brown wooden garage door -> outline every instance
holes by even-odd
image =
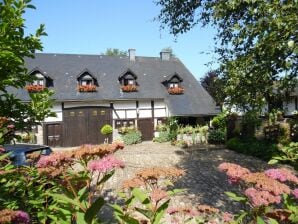
[[[62,146],[62,137],[63,139],[62,133],[63,129],[62,128],[62,124],[60,123],[52,123],[50,124],[45,124],[46,142],[46,144],[53,147]]]
[[[151,140],[153,139],[154,131],[154,120],[151,118],[147,118],[143,119],[139,119],[138,122],[138,128],[142,134],[142,140],[146,141]]]
[[[112,114],[110,108],[105,108],[94,107],[90,108],[68,108],[63,110],[64,127],[63,146],[78,146],[84,144],[99,144],[104,142],[105,137],[100,132],[101,127],[106,124],[112,125]]]

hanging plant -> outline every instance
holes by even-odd
[[[136,85],[128,84],[130,85],[125,85],[121,86],[121,90],[124,92],[137,92],[138,90],[137,86]]]

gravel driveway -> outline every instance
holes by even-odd
[[[238,191],[237,187],[232,186],[227,182],[226,175],[218,171],[217,166],[223,162],[232,162],[248,168],[253,171],[262,170],[269,167],[265,162],[255,158],[237,153],[220,147],[204,146],[197,146],[193,148],[186,149],[182,149],[173,146],[168,143],[162,143],[144,142],[140,144],[130,146],[126,146],[124,150],[116,152],[115,156],[125,162],[125,168],[121,170],[117,170],[115,174],[107,184],[105,189],[119,189],[124,179],[132,178],[138,170],[149,167],[158,166],[174,166],[185,169],[186,175],[177,182],[175,187],[179,188],[183,188],[188,191],[185,195],[177,197],[173,200],[173,204],[178,204],[182,205],[187,204],[208,204],[226,211],[232,212],[239,209],[239,204],[231,202],[224,193],[227,191]],[[112,196],[112,192],[108,195]]]
[[[253,171],[261,171],[269,167],[265,162],[253,157],[248,156],[228,150],[223,147],[208,146],[204,145],[185,149],[181,149],[166,143],[143,142],[141,144],[126,146],[124,150],[120,150],[115,153],[116,157],[125,162],[125,168],[116,170],[115,175],[106,183],[105,188],[106,192],[105,199],[112,202],[115,198],[117,190],[121,187],[123,181],[132,177],[140,169],[157,166],[163,166],[168,167],[173,166],[184,169],[187,173],[175,184],[175,188],[182,188],[186,189],[186,193],[175,197],[171,202],[172,206],[182,206],[187,205],[194,206],[200,204],[207,204],[229,212],[239,211],[239,204],[231,201],[224,192],[229,191],[238,192],[238,187],[228,184],[225,173],[219,172],[217,168],[220,163],[225,162],[231,162],[236,163]],[[101,214],[109,220],[112,216],[111,211],[107,206]],[[53,150],[68,150],[74,148],[57,148]]]

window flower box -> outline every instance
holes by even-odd
[[[136,85],[128,84],[129,85],[125,85],[121,86],[121,90],[124,92],[137,92],[138,90],[138,89]]]
[[[168,88],[168,93],[172,95],[179,95],[184,93],[184,88],[180,87],[172,87]]]
[[[78,85],[77,90],[80,92],[96,92],[96,85]]]
[[[25,88],[29,93],[36,93],[41,91],[45,89],[45,88],[47,88],[42,85],[37,85],[29,84],[31,85],[26,85]]]

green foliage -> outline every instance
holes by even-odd
[[[178,128],[179,128],[177,119],[174,117],[170,117],[168,118],[166,123],[169,128],[169,138],[172,140],[170,141],[175,141],[177,138],[177,134]]]
[[[102,132],[100,133],[104,135],[108,135],[112,134],[113,130],[112,126],[108,124],[107,124],[103,126],[100,131]]]
[[[278,154],[278,148],[276,144],[269,142],[265,141],[261,141],[254,138],[250,139],[230,138],[232,139],[228,140],[226,144],[227,148],[237,152],[249,155],[254,156],[267,161],[271,159],[273,156]]]
[[[135,126],[131,125],[131,126],[126,127],[128,126],[123,126],[119,128],[118,129],[118,133],[123,135],[124,134],[132,132],[135,132],[137,130]]]
[[[223,112],[219,114],[213,118],[211,122],[213,128],[214,127],[216,129],[225,130],[227,126],[227,116],[226,112]]]
[[[191,135],[195,130],[192,126],[188,125],[184,126],[183,128],[183,126],[179,127],[178,132],[180,134],[184,134]]]
[[[279,154],[278,156],[274,156],[269,162],[269,164],[274,164],[279,162],[282,163],[286,163],[292,165],[297,171],[298,169],[298,143],[296,142],[291,142],[289,145],[285,146],[280,146],[279,149]]]
[[[188,145],[186,141],[184,140],[175,140],[177,141],[172,141],[172,145],[174,145],[181,148],[188,148]]]
[[[259,117],[257,112],[252,110],[251,110],[244,114],[243,118],[242,116],[241,129],[241,137],[245,139],[245,138],[249,138],[249,139],[254,137],[255,135],[255,133],[256,127],[260,125],[261,123],[261,121]]]
[[[42,224],[49,220],[52,214],[59,215],[54,211],[56,204],[53,200],[48,194],[57,190],[52,181],[48,180],[45,176],[40,176],[36,168],[28,167],[23,167],[17,170],[14,166],[11,165],[9,161],[4,162],[2,159],[1,168],[1,172],[4,172],[0,176],[0,210],[5,209],[23,210],[29,213],[32,220],[39,220]]]
[[[225,143],[226,136],[226,132],[221,130],[210,130],[208,136],[208,143],[215,144],[221,144]]]
[[[213,98],[218,105],[222,106],[226,97],[224,90],[225,85],[225,81],[220,75],[218,70],[214,70],[216,71],[210,71],[206,73],[204,77],[200,79],[200,82],[201,84],[205,89]]]
[[[161,131],[160,133],[159,131],[159,136],[154,138],[153,141],[156,142],[160,143],[167,142],[171,140],[170,137],[169,131]]]
[[[127,133],[123,135],[122,134],[122,139],[126,145],[128,145],[137,144],[142,142],[142,135],[140,131],[136,130],[137,131],[132,131]]]
[[[40,38],[46,34],[44,31],[44,25],[40,25],[35,34],[25,35],[25,20],[23,16],[27,8],[35,8],[30,4],[30,0],[9,0],[7,1],[0,1],[0,75],[0,114],[13,120],[17,130],[30,130],[31,126],[38,123],[48,116],[53,116],[49,109],[52,105],[50,98],[52,94],[50,91],[46,90],[39,94],[30,94],[31,99],[29,103],[23,103],[14,95],[8,92],[13,88],[24,88],[27,83],[33,81],[33,78],[29,75],[24,63],[24,57],[33,58],[36,50],[42,51],[42,47]]]
[[[102,55],[113,56],[127,56],[127,51],[123,51],[116,48],[107,48],[106,52],[101,54],[104,54]]]
[[[195,0],[183,1],[174,0],[172,1],[160,0],[156,2],[161,8],[160,13],[157,19],[162,23],[161,27],[167,26],[170,28],[170,32],[176,35],[187,32],[200,22],[205,26],[211,25],[217,30],[215,52],[219,55],[218,59],[226,84],[224,90],[227,96],[226,101],[228,105],[236,107],[244,111],[248,111],[252,110],[260,113],[266,103],[272,99],[278,97],[294,87],[298,68],[298,35],[297,37],[298,6],[297,1],[238,1],[234,0],[228,1],[206,0],[199,1]]]

